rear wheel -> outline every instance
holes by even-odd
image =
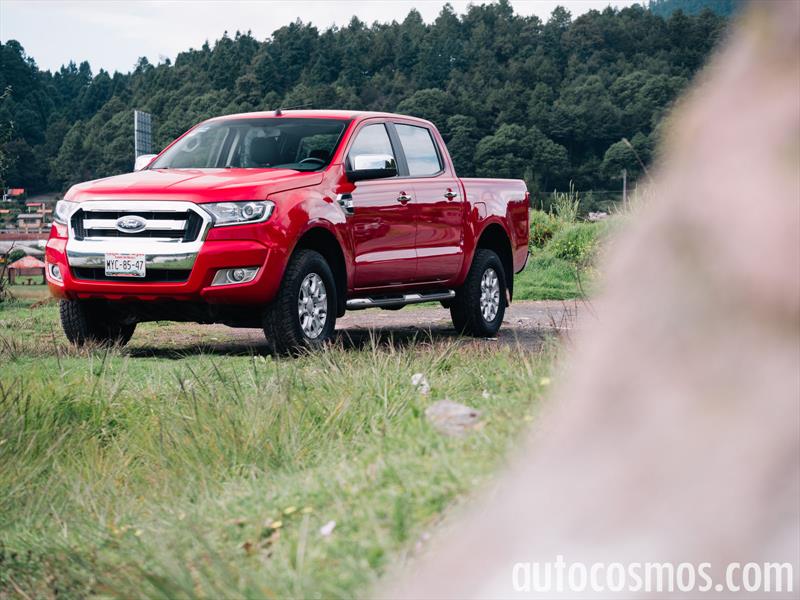
[[[506,285],[504,269],[498,256],[494,251],[486,249],[477,249],[470,270],[464,283],[451,303],[450,310],[453,323],[459,333],[480,337],[492,337],[496,335],[502,323],[506,305]]]
[[[288,265],[279,291],[273,303],[266,309],[264,319],[264,330],[268,341],[277,353],[292,353],[307,349],[317,349],[331,339],[335,328],[336,312],[336,289],[332,271],[322,255],[313,250],[301,249],[293,255]]]
[[[114,314],[104,302],[98,302],[75,300],[60,300],[60,316],[62,327],[67,338],[71,343],[77,346],[82,346],[89,342],[107,346],[118,344],[125,345],[131,339],[136,327],[136,323],[124,323],[119,315]]]

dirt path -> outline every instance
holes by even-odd
[[[369,336],[371,331],[383,336],[392,335],[402,337],[420,337],[447,338],[456,336],[448,311],[440,307],[409,307],[399,311],[371,310],[348,313],[337,322],[337,333],[341,336],[349,336],[356,339]],[[543,336],[556,331],[574,329],[577,325],[579,315],[589,312],[587,305],[577,301],[520,301],[512,304],[507,311],[497,341],[525,345],[537,345],[541,343]],[[480,343],[486,340],[475,340]]]
[[[368,344],[375,338],[380,343],[403,345],[416,340],[422,342],[451,340],[457,337],[452,325],[448,311],[440,307],[410,307],[395,311],[373,309],[350,312],[337,321],[336,339],[347,347],[358,347]],[[148,335],[135,335],[129,348],[133,355],[181,354],[199,352],[227,354],[267,353],[267,348],[263,333],[260,329],[234,329],[221,325],[206,325],[170,324],[150,331]],[[534,349],[539,348],[548,335],[573,329],[592,312],[590,306],[580,301],[517,301],[507,311],[499,336],[492,339],[461,338],[463,344],[519,344]]]
[[[141,324],[127,349],[135,356],[176,356],[201,352],[232,354],[266,353],[268,350],[262,329],[236,329],[221,325],[164,322]],[[413,341],[444,341],[457,338],[450,319],[449,311],[437,305],[411,306],[396,311],[375,309],[348,312],[345,316],[337,320],[336,338],[346,346],[357,347],[365,344],[375,337],[381,342],[401,345]],[[508,308],[498,337],[492,340],[461,338],[461,344],[503,343],[538,348],[547,336],[574,329],[591,317],[593,309],[589,303],[578,300],[561,301],[516,301]],[[52,301],[43,286],[18,287],[14,291],[20,297],[39,298]]]

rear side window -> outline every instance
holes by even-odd
[[[385,125],[381,123],[366,126],[359,131],[348,155],[351,161],[353,157],[363,155],[388,155],[394,157],[394,153],[391,144]]]
[[[422,176],[435,174],[442,170],[441,162],[434,142],[427,128],[403,124],[395,124],[396,130],[401,142],[411,176]]]

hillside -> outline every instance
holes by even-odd
[[[93,72],[89,64],[72,62],[53,73],[41,70],[14,39],[0,46],[0,88],[9,90],[0,104],[0,177],[8,184],[33,190],[65,189],[74,182],[131,170],[133,158],[132,108],[153,112],[159,149],[200,119],[220,114],[297,105],[397,111],[429,118],[440,127],[462,175],[524,176],[533,191],[565,188],[572,179],[579,189],[616,188],[622,167],[635,179],[640,163],[622,138],[627,138],[645,162],[650,159],[662,117],[702,64],[725,30],[727,20],[708,11],[692,17],[678,12],[666,19],[640,6],[617,10],[591,11],[573,20],[568,10],[558,7],[547,21],[516,15],[506,0],[496,4],[473,6],[462,16],[446,6],[435,21],[427,25],[413,9],[402,22],[366,24],[354,17],[347,27],[323,30],[299,20],[279,29],[263,42],[240,32],[179,54],[175,61],[154,65],[141,58],[132,73]]]

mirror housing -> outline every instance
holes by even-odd
[[[354,183],[358,181],[393,177],[397,175],[397,168],[395,160],[391,155],[375,154],[365,154],[352,157],[350,160],[352,168],[348,169],[345,174],[350,181]]]
[[[144,154],[139,156],[135,159],[134,172],[139,171],[147,167],[153,160],[157,155],[155,154]]]

